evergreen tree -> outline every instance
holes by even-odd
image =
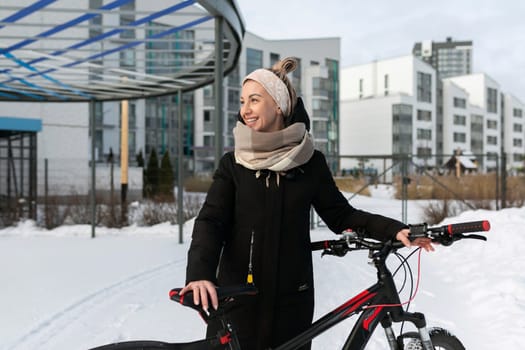
[[[140,167],[144,168],[145,163],[143,155],[142,149],[136,154],[136,158],[137,166]]]
[[[155,149],[152,149],[148,162],[147,167],[145,173],[145,189],[144,193],[146,198],[154,198],[159,192],[159,183],[160,177],[159,179],[160,171],[159,164],[157,154]]]
[[[136,154],[136,158],[137,166],[142,168],[142,195],[145,199],[147,197],[146,190],[147,185],[147,181],[145,163],[143,155],[142,149]]]
[[[174,201],[174,194],[173,190],[174,182],[174,173],[169,155],[169,151],[166,151],[163,156],[161,161],[160,174],[159,189],[159,193],[164,200],[170,201]]]

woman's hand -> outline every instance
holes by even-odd
[[[400,241],[407,247],[414,246],[418,246],[426,250],[427,251],[434,251],[434,246],[433,248],[431,239],[427,238],[419,237],[412,241],[409,240],[410,230],[408,229],[403,229],[396,234],[396,239]]]
[[[205,280],[200,280],[198,281],[193,281],[189,283],[180,291],[180,295],[184,295],[186,292],[191,291],[193,292],[193,298],[194,304],[198,305],[201,304],[203,309],[207,312],[209,305],[209,301],[211,301],[211,304],[214,309],[218,309],[218,299],[215,285],[211,281]]]

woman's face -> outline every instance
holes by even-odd
[[[280,130],[284,128],[284,123],[282,114],[275,101],[262,86],[258,82],[251,80],[247,80],[242,87],[240,102],[241,106],[240,111],[241,116],[245,124],[249,127],[257,131],[264,132],[271,132]]]

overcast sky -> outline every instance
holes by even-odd
[[[498,82],[504,91],[510,93],[525,103],[525,0],[427,0],[372,0],[368,1],[346,0],[236,0],[241,10],[247,30],[265,39],[283,39],[333,37],[341,37],[341,68],[349,66],[402,55],[410,54],[414,43],[423,40],[444,41],[448,36],[456,40],[473,40],[474,73],[485,73]]]

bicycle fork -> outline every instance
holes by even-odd
[[[382,327],[383,327],[391,350],[399,350],[403,349],[403,337],[401,334],[397,339],[392,328],[392,322],[408,321],[414,324],[418,330],[419,338],[421,341],[422,346],[424,350],[434,350],[428,329],[426,327],[426,321],[424,315],[421,313],[411,313],[402,311],[399,315],[395,312],[386,315],[381,322]]]

